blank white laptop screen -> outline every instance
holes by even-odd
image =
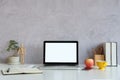
[[[78,61],[78,42],[76,41],[44,41],[44,63],[76,63],[77,65]]]

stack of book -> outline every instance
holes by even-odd
[[[104,47],[103,45],[104,49],[105,59],[108,64],[108,66],[117,66],[117,43],[115,42],[108,42],[104,43]]]

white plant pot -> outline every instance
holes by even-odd
[[[8,64],[20,64],[19,56],[12,56],[8,58]]]

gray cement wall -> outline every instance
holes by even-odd
[[[20,43],[24,43],[24,44],[26,48],[26,58],[25,62],[28,63],[42,63],[43,55],[43,41],[46,40],[78,40],[79,42],[79,59],[80,63],[83,63],[84,59],[88,57],[92,57],[93,53],[91,52],[92,48],[93,48],[100,44],[104,42],[110,42],[108,41],[118,42],[118,57],[120,57],[120,52],[119,54],[120,45],[119,47],[120,41],[120,0],[0,0],[0,63],[5,62],[6,58],[12,54],[5,51],[5,50],[8,44],[8,41],[12,39],[16,40]]]

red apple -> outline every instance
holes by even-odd
[[[86,69],[91,69],[92,68],[94,64],[94,60],[90,58],[89,58],[85,60],[85,63]]]

